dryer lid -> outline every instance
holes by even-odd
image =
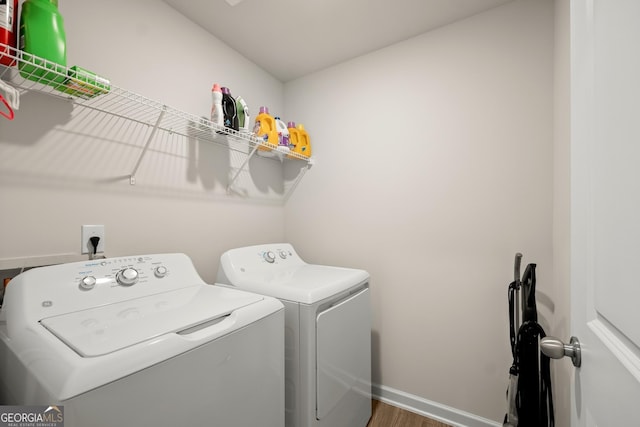
[[[95,357],[105,355],[166,334],[179,332],[224,316],[238,309],[263,300],[263,296],[242,292],[229,293],[219,287],[208,285],[197,285],[108,305],[42,319],[40,323],[53,334],[82,357]]]
[[[284,267],[268,271],[268,267],[254,270],[250,268],[235,272],[232,276],[234,280],[230,284],[242,289],[286,300],[308,304],[312,304],[369,281],[369,275],[365,270],[311,264],[295,265],[288,268]]]

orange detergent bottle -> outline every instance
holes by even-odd
[[[267,107],[261,106],[259,110],[259,114],[256,117],[253,132],[256,137],[261,138],[266,142],[275,146],[278,146],[278,135],[274,117],[270,115]],[[271,148],[260,145],[257,150],[266,151],[271,151]]]
[[[295,126],[298,133],[298,142],[294,147],[293,151],[307,157],[311,157],[311,151],[310,138],[302,123]]]

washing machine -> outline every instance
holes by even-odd
[[[369,274],[363,270],[310,264],[302,260],[290,244],[267,244],[229,250],[222,255],[216,280],[219,284],[278,298],[285,306],[285,419],[287,427],[365,427],[371,415],[371,319]]]
[[[63,412],[65,427],[162,426],[260,426],[283,427],[284,420],[284,307],[276,298],[205,284],[185,254],[160,254],[106,259],[37,268],[21,273],[9,283],[0,315],[0,405],[54,405]]]

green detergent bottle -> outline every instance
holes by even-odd
[[[66,38],[63,19],[58,9],[58,0],[27,0],[23,3],[20,19],[20,48],[23,52],[19,66],[22,77],[58,88],[67,81],[66,59]],[[38,58],[47,60],[43,61]]]

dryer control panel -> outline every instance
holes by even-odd
[[[252,269],[264,267],[266,271],[272,271],[282,269],[289,269],[297,265],[304,265],[306,264],[295,251],[292,245],[287,243],[282,243],[278,244],[267,244],[233,249],[226,252],[233,261],[234,265]]]
[[[25,272],[13,279],[5,297],[5,307],[10,308],[12,299],[16,301],[29,301],[28,306],[22,308],[27,316],[33,316],[38,321],[43,318],[165,292],[191,286],[204,284],[189,258],[183,254],[159,254],[101,259],[36,268]]]
[[[252,251],[246,255],[253,255],[254,261],[257,260],[254,255],[258,255],[258,259],[260,258],[270,264],[274,264],[277,261],[281,262],[290,260],[290,264],[296,263],[298,261],[302,261],[297,255],[290,245],[280,245],[276,246],[262,246],[256,247],[256,252]]]
[[[256,282],[262,282],[278,278],[288,277],[301,267],[308,265],[296,252],[291,244],[285,243],[267,244],[231,249],[222,254],[216,279],[216,283],[237,286],[240,281],[249,277],[254,278]]]

